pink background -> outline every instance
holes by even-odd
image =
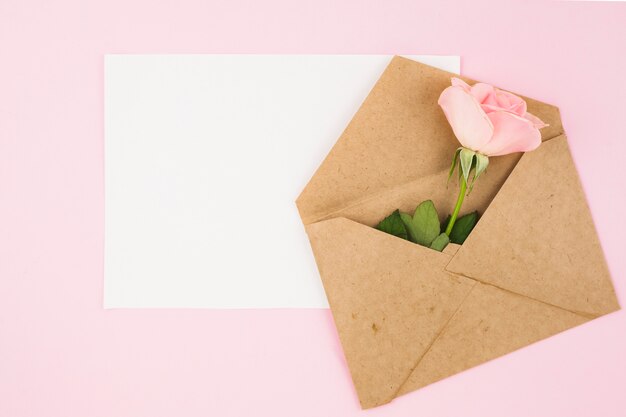
[[[215,311],[205,310],[103,310],[103,53],[405,53],[463,55],[463,73],[559,105],[620,300],[626,302],[626,275],[623,164],[626,153],[626,3],[508,2],[451,4],[446,2],[373,1],[213,0],[101,0],[1,0],[0,5],[0,417],[75,417],[246,416],[251,415],[294,416],[555,416],[626,416],[626,312],[615,313],[431,386],[372,411],[360,412],[328,310]],[[563,228],[576,226],[563,219]]]

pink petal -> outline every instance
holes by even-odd
[[[536,128],[539,129],[549,126],[549,125],[543,122],[542,120],[530,113],[526,112],[523,117],[533,123]]]
[[[481,106],[486,113],[498,111],[504,111],[516,114],[523,117],[526,112],[526,103],[522,102],[507,106],[497,105],[485,104],[481,104]]]
[[[452,77],[451,80],[451,85],[454,86],[462,87],[465,91],[469,92],[471,89],[471,88],[466,82],[461,79],[456,77]]]
[[[465,147],[474,150],[476,150],[485,145],[490,139],[493,133],[493,127],[492,123],[480,106],[476,99],[461,86],[452,86],[445,89],[439,97],[438,103],[442,108],[459,142]]]
[[[486,104],[481,104],[481,108],[487,113],[498,111],[502,111],[503,110],[500,106],[496,105]]]
[[[501,91],[496,91],[496,95],[495,95],[498,105],[504,109],[508,109],[510,108],[512,104],[507,95],[503,94],[503,92]]]
[[[494,132],[490,141],[478,150],[479,152],[489,156],[496,156],[519,152],[526,152],[536,149],[541,143],[541,136],[539,130],[535,127],[533,123],[526,119],[505,111],[491,112],[488,115],[494,127]]]
[[[488,84],[482,83],[475,83],[471,88],[472,95],[477,99],[479,103],[484,104],[489,104],[493,105],[497,104],[495,97],[495,91],[494,87]]]
[[[512,105],[509,110],[509,111],[518,115],[518,116],[522,116],[526,113],[527,109],[527,105],[525,101],[521,99],[521,101],[517,103]]]
[[[527,108],[526,103],[522,98],[518,96],[503,90],[496,89],[496,93],[495,96],[498,103],[503,109],[516,114],[522,117],[526,112]]]

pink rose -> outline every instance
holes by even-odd
[[[463,147],[487,156],[495,156],[534,150],[541,144],[541,136],[539,129],[546,126],[540,119],[528,112],[526,103],[522,98],[484,83],[478,83],[472,86],[457,78],[452,78],[452,85],[444,90],[439,99],[438,103],[442,108],[456,136]]]

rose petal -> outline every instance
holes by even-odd
[[[502,107],[502,109],[512,112],[522,117],[526,112],[527,109],[526,102],[520,97],[507,91],[496,89],[496,93],[495,95],[498,105]]]
[[[549,125],[545,123],[540,119],[532,114],[528,112],[526,112],[523,117],[528,120],[532,122],[537,129],[541,129],[541,128],[549,126]]]
[[[526,107],[525,101],[524,103],[516,104],[508,107],[504,107],[499,105],[481,104],[481,106],[486,113],[489,113],[497,111],[504,111],[512,113],[523,117],[526,111],[525,109]]]
[[[508,96],[501,91],[500,90],[496,90],[496,95],[495,95],[498,105],[504,109],[509,109],[512,105],[511,100],[509,100]]]
[[[481,108],[487,113],[498,111],[506,111],[506,110],[497,105],[485,104],[481,104]]]
[[[471,89],[471,87],[466,82],[461,79],[456,77],[452,77],[451,80],[451,85],[454,86],[462,87],[464,90],[469,92]]]
[[[489,113],[488,116],[494,127],[494,132],[490,141],[478,150],[479,152],[489,156],[496,156],[519,152],[527,152],[536,149],[541,143],[541,134],[531,121],[508,112],[501,111]]]
[[[485,145],[490,139],[493,133],[493,127],[492,123],[480,106],[476,99],[461,86],[452,86],[445,89],[439,97],[438,103],[442,108],[453,130],[456,137],[463,146],[472,150],[476,150]]]
[[[527,110],[527,106],[526,102],[524,100],[512,105],[509,109],[509,111],[523,117]]]
[[[497,103],[495,96],[495,91],[494,87],[488,84],[482,83],[475,83],[471,88],[472,95],[477,99],[479,103],[483,104],[487,104],[496,105]]]

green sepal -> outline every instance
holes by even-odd
[[[460,162],[462,174],[464,179],[466,183],[469,183],[469,178],[473,165],[475,155],[476,157],[476,152],[466,148],[462,148],[460,151]]]
[[[460,152],[460,151],[464,148],[460,147],[456,149],[451,166],[450,167],[447,183],[449,183],[450,179],[452,176],[455,170],[457,165]]]
[[[472,190],[475,182],[480,176],[487,168],[489,164],[489,160],[488,156],[478,153],[475,154],[474,172],[474,176],[470,185],[468,195]]]

